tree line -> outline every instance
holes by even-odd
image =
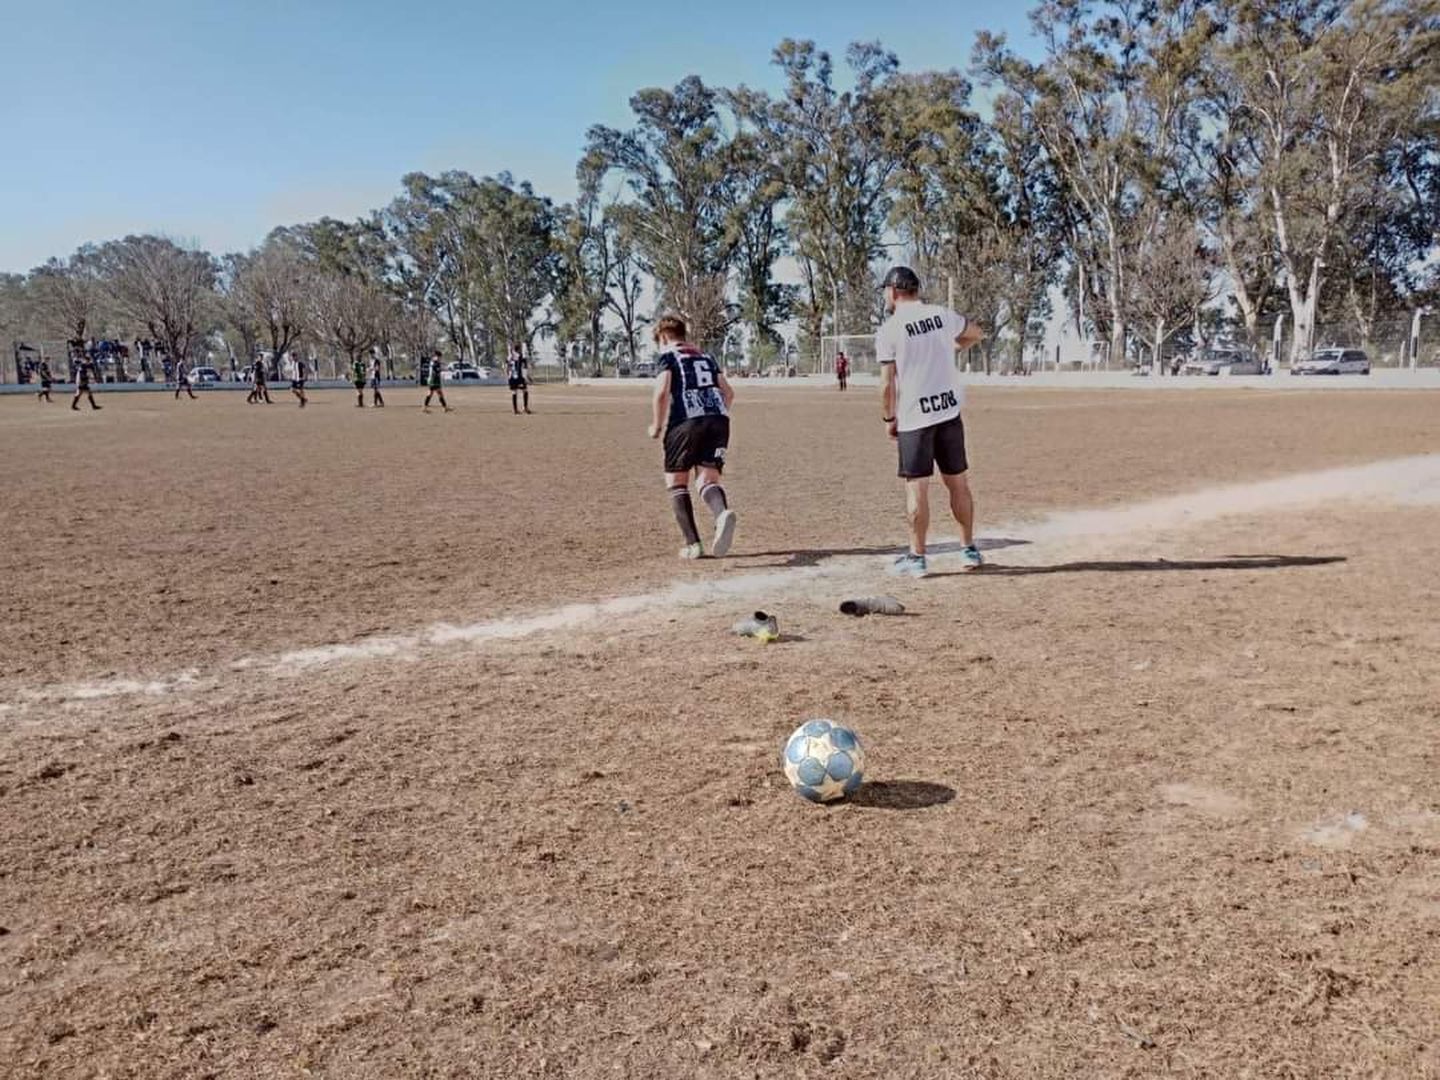
[[[1436,302],[1440,275],[1440,0],[1042,0],[1031,8],[1037,55],[1025,56],[997,34],[979,33],[968,71],[908,71],[879,43],[852,44],[839,60],[810,41],[784,40],[773,52],[777,89],[711,87],[697,76],[633,95],[629,127],[592,126],[586,134],[574,199],[559,204],[509,175],[408,174],[391,204],[350,222],[330,218],[276,229],[253,251],[219,257],[150,235],[84,246],[25,275],[0,275],[0,322],[10,337],[92,337],[103,332],[144,333],[181,358],[219,331],[246,357],[301,348],[351,358],[377,351],[416,357],[442,343],[462,359],[487,360],[543,334],[584,363],[638,358],[644,327],[659,307],[684,313],[703,344],[763,363],[784,353],[786,329],[806,354],[828,333],[870,333],[880,316],[876,271],[888,262],[910,262],[930,283],[952,282],[956,303],[990,330],[990,355],[1015,360],[1038,344],[1055,314],[1102,344],[1111,364],[1159,351],[1176,336],[1227,333],[1255,345],[1278,315],[1290,320],[1293,356],[1310,351],[1320,322],[1344,322],[1366,341],[1380,320]]]

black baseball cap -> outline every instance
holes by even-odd
[[[893,287],[902,292],[911,293],[919,292],[921,285],[919,277],[911,268],[904,266],[895,266],[888,272],[881,285],[881,289]]]

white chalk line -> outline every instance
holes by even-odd
[[[872,586],[890,555],[828,557],[821,564],[677,583],[660,590],[559,607],[547,611],[462,625],[437,624],[412,634],[378,636],[349,643],[326,644],[234,661],[209,677],[193,670],[154,679],[117,678],[61,684],[23,691],[9,703],[0,703],[0,714],[37,704],[69,704],[132,696],[155,696],[214,687],[225,672],[257,672],[284,679],[340,664],[387,660],[416,660],[426,651],[458,646],[470,648],[679,609],[690,609],[721,601],[772,601],[822,581]],[[1203,490],[1114,508],[1058,512],[1040,520],[990,531],[1029,542],[1015,551],[1021,558],[1051,554],[1057,546],[1184,529],[1225,517],[1291,511],[1328,502],[1355,501],[1405,506],[1440,505],[1440,453],[1396,459]]]

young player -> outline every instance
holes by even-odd
[[[366,383],[366,373],[364,361],[356,356],[352,361],[352,382],[357,394],[357,407],[364,408],[364,394]]]
[[[37,395],[37,400],[53,403],[51,393],[53,380],[48,361],[42,358],[38,368],[38,374],[40,389]]]
[[[174,396],[177,401],[182,392],[188,394],[189,398],[193,400],[197,397],[194,393],[191,384],[189,365],[182,359],[177,365],[175,370],[176,378],[176,387]]]
[[[383,377],[382,363],[380,357],[374,357],[370,369],[369,383],[372,393],[372,405],[377,408],[384,407],[385,403],[381,391],[381,385]]]
[[[686,341],[687,327],[682,318],[671,315],[660,318],[653,337],[663,353],[658,362],[657,383],[652,403],[653,419],[647,433],[652,440],[664,437],[664,478],[671,500],[672,509],[686,545],[680,552],[681,559],[697,559],[704,556],[689,486],[692,472],[698,477],[699,495],[716,519],[711,554],[722,558],[731,549],[737,524],[736,513],[729,509],[721,478],[727,455],[730,430],[729,412],[734,396],[732,387],[713,359]]]
[[[981,332],[964,317],[945,307],[923,303],[919,298],[921,282],[909,267],[897,266],[884,279],[885,304],[890,316],[876,334],[877,355],[883,370],[882,419],[899,448],[899,476],[905,480],[911,549],[895,562],[892,573],[922,578],[927,573],[926,546],[929,521],[928,488],[937,464],[949,497],[951,510],[961,529],[965,569],[977,569],[984,564],[973,537],[974,505],[967,478],[968,465],[961,408],[962,392],[955,361],[955,350],[968,348],[983,339]]]
[[[264,359],[258,359],[253,366],[252,389],[247,398],[247,403],[258,403],[263,400],[267,404],[273,403],[268,393],[267,376]]]
[[[76,387],[71,406],[72,410],[78,411],[81,397],[87,398],[93,410],[98,410],[102,408],[96,401],[91,386],[92,376],[96,374],[95,369],[95,361],[83,355],[76,361],[75,372]]]
[[[291,392],[298,400],[300,409],[306,407],[308,400],[306,392],[307,366],[304,359],[297,357],[294,361],[294,377],[291,381]]]
[[[849,359],[843,351],[839,351],[835,359],[835,372],[839,389],[842,393],[847,390],[850,364]]]
[[[508,384],[512,399],[512,410],[515,415],[520,415],[520,395],[523,395],[524,414],[532,415],[529,405],[528,376],[529,362],[525,357],[520,344],[513,344],[506,362]]]
[[[441,353],[436,351],[430,363],[428,377],[428,391],[423,406],[424,411],[429,412],[432,397],[438,396],[441,405],[446,413],[453,411],[446,401],[442,386]]]

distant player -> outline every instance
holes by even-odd
[[[83,355],[76,361],[75,368],[76,387],[71,406],[72,410],[78,410],[81,397],[86,397],[94,411],[103,408],[96,402],[91,385],[93,376],[98,374],[95,370],[95,361],[87,356]]]
[[[923,303],[919,298],[921,282],[910,267],[894,267],[884,279],[885,304],[890,316],[876,334],[877,353],[883,373],[882,419],[899,448],[899,476],[905,480],[911,549],[895,562],[892,573],[923,578],[927,572],[926,548],[929,519],[928,489],[937,465],[948,493],[952,512],[961,529],[965,569],[977,569],[984,564],[973,537],[974,505],[967,478],[968,464],[961,408],[962,392],[955,360],[955,350],[969,348],[984,337],[966,318],[945,307]]]
[[[174,396],[177,401],[182,392],[188,394],[189,398],[193,400],[198,396],[194,394],[191,382],[189,364],[183,360],[177,364],[175,371],[176,377],[176,387]]]
[[[839,390],[843,392],[847,390],[850,365],[849,359],[844,352],[840,350],[835,359],[835,371]]]
[[[306,392],[306,384],[308,372],[306,363],[303,358],[295,358],[294,363],[294,376],[291,381],[291,392],[298,400],[299,408],[307,407],[308,399]]]
[[[369,384],[372,394],[372,403],[375,408],[384,407],[385,403],[381,391],[381,385],[383,377],[382,363],[380,357],[374,357],[370,369]]]
[[[262,401],[267,404],[273,403],[269,395],[264,360],[256,360],[253,366],[252,383],[252,389],[247,398],[247,403],[258,403]]]
[[[515,415],[520,415],[521,411],[520,399],[523,394],[523,410],[525,415],[532,415],[529,405],[528,376],[529,364],[520,345],[514,344],[511,348],[506,364],[508,385],[512,398],[512,410]]]
[[[687,329],[684,320],[671,314],[658,320],[654,338],[661,351],[653,403],[653,420],[647,432],[652,439],[664,438],[664,476],[673,511],[686,546],[680,552],[681,559],[699,559],[705,554],[698,531],[689,484],[693,473],[697,476],[700,498],[716,518],[711,554],[722,558],[731,549],[737,524],[736,512],[730,510],[721,479],[727,455],[730,430],[729,410],[734,398],[732,387],[713,359],[686,341]]]
[[[352,361],[352,366],[351,370],[352,382],[357,394],[357,407],[364,408],[364,393],[366,385],[366,371],[364,361],[356,356]]]
[[[447,405],[442,386],[441,353],[437,351],[430,362],[428,376],[428,391],[423,406],[424,411],[429,412],[432,398],[438,396],[441,405],[447,413],[454,410]]]
[[[37,394],[37,400],[53,403],[53,399],[51,395],[53,379],[48,361],[42,358],[38,368],[38,377],[41,388]]]

